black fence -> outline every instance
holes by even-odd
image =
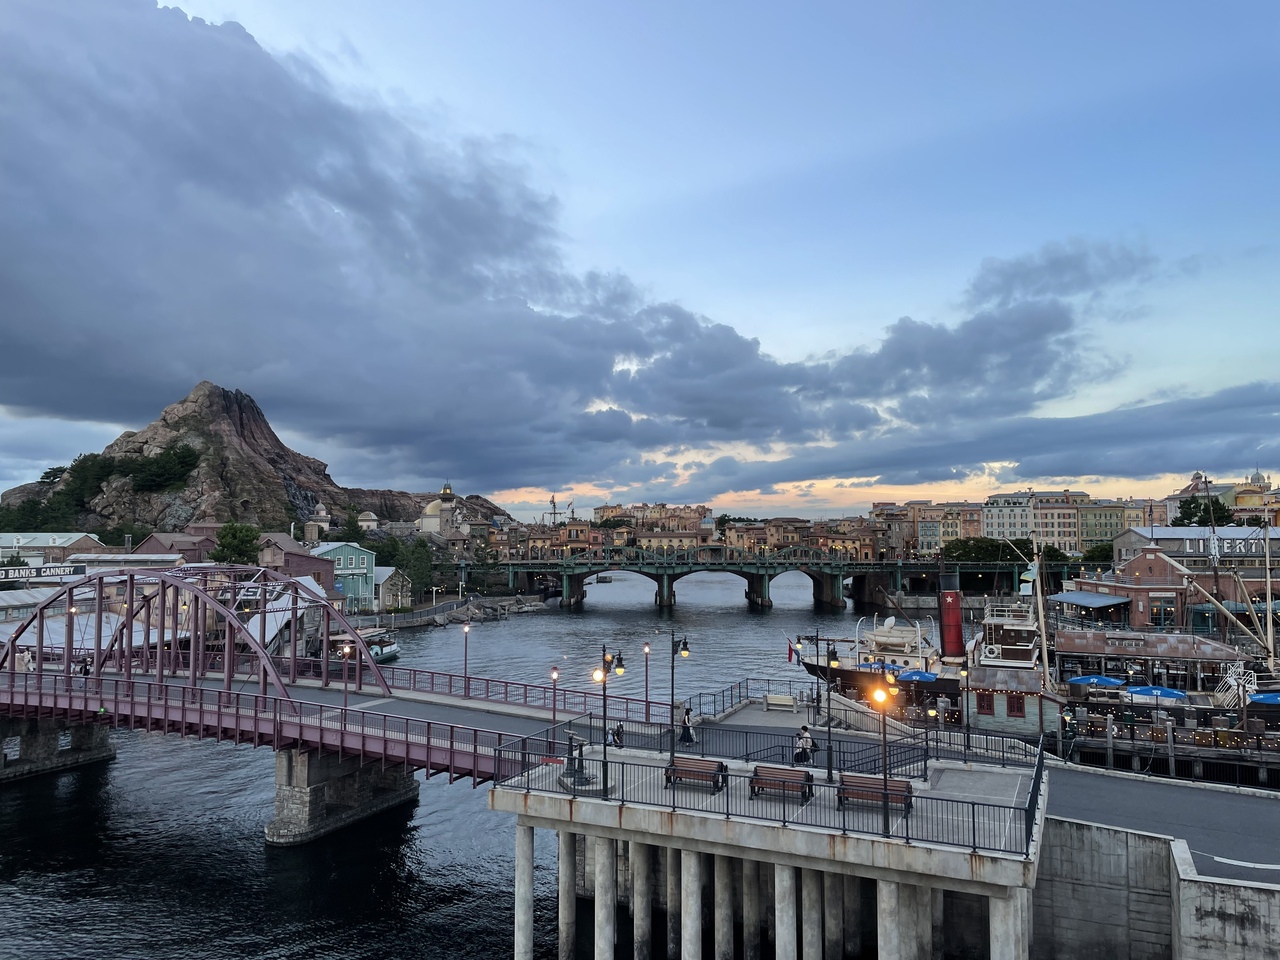
[[[527,742],[523,751],[500,749],[498,788],[605,800],[719,817],[817,828],[845,834],[856,834],[1027,856],[1033,836],[1041,770],[1037,770],[1036,786],[1025,805],[1006,805],[902,793],[910,782],[893,776],[860,777],[856,788],[839,779],[829,784],[818,771],[804,788],[775,789],[768,784],[767,771],[719,772],[698,778],[669,780],[665,764],[639,763],[614,753],[609,759],[582,756],[577,746],[570,749],[568,757],[534,750],[539,744]]]

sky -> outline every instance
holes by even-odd
[[[0,488],[19,484],[149,422],[203,379],[252,394],[287,444],[326,462],[340,485],[484,494],[519,517],[537,519],[552,494],[582,510],[607,502],[705,503],[730,514],[835,517],[863,512],[872,501],[980,499],[998,490],[1074,488],[1105,496],[1164,496],[1200,469],[1221,482],[1276,468],[1279,425],[1280,157],[1280,7],[1273,3],[865,3],[427,4],[409,0],[190,0],[178,9],[143,0],[0,0]]]

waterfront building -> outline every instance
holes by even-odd
[[[334,573],[335,562],[332,557],[314,555],[303,545],[284,533],[262,533],[259,538],[258,564],[262,567],[292,578],[310,577],[327,592],[333,591],[335,586]]]
[[[372,610],[374,603],[375,553],[355,543],[346,542],[322,543],[309,551],[314,556],[332,560],[334,564],[333,574],[336,588],[343,596],[343,613],[355,613]]]
[[[1032,525],[1032,541],[1037,545],[1051,545],[1069,554],[1080,552],[1079,521],[1078,506],[1092,502],[1089,494],[1077,491],[1066,490],[1062,491],[1031,491]]]
[[[32,559],[38,560],[34,565],[63,563],[69,555],[76,553],[97,552],[104,550],[104,545],[95,534],[76,532],[49,533],[20,532],[16,533],[0,533],[0,562],[16,555],[30,563]]]
[[[217,545],[216,536],[180,533],[155,532],[147,537],[135,547],[133,554],[181,554],[185,562],[190,563],[204,562]]]
[[[376,566],[374,570],[374,612],[383,613],[389,610],[412,607],[412,582],[406,574],[394,567],[388,566]]]

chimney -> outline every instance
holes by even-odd
[[[124,551],[127,555],[132,552],[132,535],[127,533],[124,537]]]

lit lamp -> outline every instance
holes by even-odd
[[[671,664],[670,687],[671,705],[670,709],[671,719],[671,738],[670,761],[674,766],[676,738],[676,711],[678,702],[675,697],[674,674],[677,651],[682,658],[687,658],[690,654],[687,638],[682,638],[678,643],[675,637],[674,628],[671,629]]]
[[[888,836],[890,831],[888,781],[887,719],[887,715],[891,698],[896,692],[895,688],[886,689],[878,686],[872,693],[872,698],[880,714],[880,719],[882,738],[883,818],[883,833]]]
[[[826,678],[827,682],[827,783],[835,783],[833,767],[832,716],[832,707],[831,700],[834,683],[832,672],[840,667],[840,662],[834,643],[828,647],[827,656],[828,673]]]
[[[608,772],[608,752],[609,730],[607,691],[607,681],[611,667],[620,677],[625,671],[623,658],[620,652],[611,655],[607,653],[606,647],[602,643],[601,654],[601,665],[593,670],[593,680],[601,684],[602,692],[603,743],[602,754],[602,794],[607,796],[610,791]]]
[[[552,703],[552,735],[554,744],[557,710],[557,698],[559,672],[558,667],[551,668],[551,677],[553,686]]]
[[[348,706],[348,666],[353,647],[348,641],[341,648],[341,653],[344,663],[343,674],[344,688],[343,686],[344,696],[343,703],[344,711]]]

